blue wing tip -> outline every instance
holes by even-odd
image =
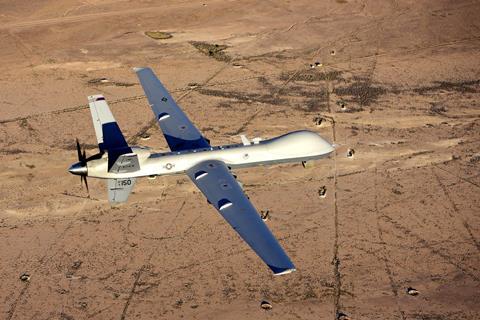
[[[134,72],[139,72],[147,68],[143,67],[135,67],[133,68]]]
[[[293,265],[290,267],[285,268],[281,268],[269,265],[268,265],[269,267],[273,272],[275,276],[283,275],[291,273],[295,271],[296,271],[296,269]]]

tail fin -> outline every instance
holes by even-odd
[[[108,185],[107,183],[109,202],[112,203],[122,203],[127,201],[130,194],[132,190],[136,180],[135,178],[127,178],[123,179],[108,179]]]
[[[108,151],[108,171],[113,172],[132,172],[140,169],[137,156],[128,145],[120,129],[111,112],[105,99],[102,95],[94,95],[88,97],[90,109],[99,148],[101,152]]]

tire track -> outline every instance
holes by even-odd
[[[434,167],[443,171],[453,176],[454,176],[460,180],[468,183],[478,188],[480,188],[480,185],[472,181],[467,178],[464,178],[457,175],[445,169],[438,166],[439,165],[434,165]]]
[[[145,261],[135,274],[135,278],[131,289],[128,297],[126,301],[121,315],[120,320],[125,320],[127,315],[128,310],[131,304],[133,298],[136,293],[136,289],[140,283],[140,279],[142,275],[149,267],[150,262],[153,256],[157,252],[158,246],[158,241],[156,246],[154,247]],[[185,205],[186,201],[183,201],[178,210],[175,216],[172,220],[170,224],[167,228],[164,233],[166,235],[177,218],[183,209]],[[165,239],[169,237],[164,236],[159,238],[160,241]],[[130,220],[128,224],[130,224]]]
[[[203,266],[214,262],[218,262],[228,258],[249,252],[252,252],[251,248],[247,247],[244,243],[241,243],[228,248],[223,250],[217,251],[213,257],[203,260],[198,260],[194,262],[186,264],[182,266],[175,267],[169,270],[162,271],[162,276],[148,283],[143,283],[146,287],[136,291],[136,294],[148,292],[151,289],[157,287],[161,284],[162,280],[170,276],[175,274],[175,272],[187,269],[191,272],[194,267]],[[299,232],[282,237],[277,239],[282,241],[293,237],[306,234],[314,231],[318,231],[319,227],[309,227]],[[353,294],[347,291],[342,290],[341,293],[346,294],[353,296]]]
[[[340,299],[342,290],[341,289],[342,284],[341,281],[341,275],[339,267],[340,263],[339,254],[339,234],[338,211],[338,205],[337,203],[338,197],[337,193],[338,189],[337,168],[336,157],[336,149],[333,154],[334,166],[333,182],[334,190],[334,233],[333,256],[332,263],[333,267],[334,281],[334,291],[333,312],[334,320],[336,320],[341,310],[341,303]],[[336,133],[335,122],[332,117],[332,129],[333,141],[335,144],[336,138]]]
[[[444,236],[444,232],[441,225],[439,225],[437,219],[429,219],[428,222],[434,228],[430,236],[431,240],[436,238],[440,239]],[[424,228],[425,220],[417,215],[410,216],[409,223],[411,227],[414,223],[413,227]],[[391,205],[395,206],[401,203],[406,200],[401,198],[398,200],[389,202],[388,205],[383,206],[380,211]],[[420,167],[416,167],[413,169],[425,169],[421,171],[425,173],[428,168],[428,171],[433,170],[434,164],[431,164],[426,166]],[[383,178],[388,179],[395,185],[398,181],[398,178],[393,177],[386,171],[387,175]],[[433,197],[439,193],[435,190],[430,189],[431,192],[423,194],[428,197]],[[432,240],[429,242],[433,245],[439,245],[443,240],[438,241]],[[455,242],[457,245],[467,243],[470,245],[471,243],[470,239],[466,238],[464,243]],[[403,233],[407,235],[409,231],[408,230]],[[449,214],[452,219],[454,215]],[[408,170],[400,170],[400,172],[406,171]],[[402,239],[403,242],[406,239]],[[443,241],[449,241],[448,239]]]
[[[391,224],[394,228],[402,232],[409,237],[413,238],[425,248],[430,250],[431,253],[441,258],[446,262],[454,267],[465,275],[470,276],[474,281],[480,282],[480,278],[469,270],[465,268],[458,262],[453,259],[448,255],[430,245],[427,240],[424,239],[418,235],[414,233],[409,229],[402,225],[398,222],[387,215],[383,214],[379,217],[386,222]],[[478,272],[477,268],[470,267],[476,272]]]
[[[79,209],[72,218],[72,219],[65,228],[51,243],[48,247],[44,254],[38,261],[37,265],[32,270],[32,274],[34,274],[49,261],[55,256],[54,252],[51,256],[49,254],[53,249],[57,243],[60,243],[63,239],[65,235],[73,226],[76,221],[76,217],[84,208],[88,200],[86,198]],[[28,283],[24,286],[15,300],[10,306],[7,312],[7,320],[11,320],[14,317],[18,304],[22,299],[27,292],[29,288],[31,283],[27,282]]]
[[[15,300],[11,305],[9,310],[7,311],[7,315],[6,320],[10,320],[12,319],[14,315],[18,304],[20,300],[21,300],[28,289],[30,284],[30,282],[27,282],[24,286]]]
[[[135,290],[138,285],[140,278],[141,274],[142,274],[146,267],[146,264],[143,264],[139,270],[136,273],[135,279],[126,302],[123,309],[120,319],[123,320],[126,318],[126,314],[129,306],[133,297]],[[153,254],[153,252],[149,256],[148,260],[149,262]]]
[[[412,55],[430,49],[436,49],[451,46],[458,44],[473,42],[480,40],[480,36],[472,36],[474,37],[469,37],[445,42],[411,48],[397,50],[393,50],[376,55],[372,54],[354,57],[349,57],[348,59],[338,60],[334,63],[327,65],[331,67],[335,67],[337,70],[346,71],[350,71],[347,69],[338,67],[338,65],[344,64],[348,62],[365,60],[365,59],[389,57],[397,55],[397,56],[410,54]],[[398,62],[405,60],[405,58],[400,58],[395,60],[391,60],[390,59],[391,63]],[[348,67],[351,69],[351,66]]]
[[[22,117],[10,118],[11,119],[0,120],[0,124],[5,124],[20,121],[25,121],[30,119],[34,119],[46,116],[66,113],[73,112],[89,108],[88,103],[62,109],[45,112],[30,115]],[[108,105],[113,105],[124,102],[139,100],[147,98],[143,95],[139,95],[108,101]]]
[[[380,218],[381,214],[378,208],[377,175],[377,167],[375,167],[374,178],[374,211],[376,215],[376,225],[381,246],[381,252],[380,252],[382,260],[384,264],[385,270],[389,280],[391,290],[395,298],[395,302],[397,309],[398,313],[399,313],[402,320],[406,320],[405,312],[401,309],[400,304],[398,298],[398,290],[399,288],[395,281],[393,277],[393,273],[389,264],[387,250],[384,239],[383,235],[383,231],[380,224]]]
[[[440,178],[433,168],[431,170],[443,192],[446,198],[450,204],[451,208],[448,212],[450,217],[452,218],[456,218],[460,220],[465,228],[473,244],[477,249],[480,253],[480,245],[479,241],[475,238],[468,223],[460,212],[457,206],[451,197],[445,185],[440,179]],[[452,209],[455,215],[452,214]]]
[[[14,22],[0,25],[0,30],[11,30],[27,28],[53,25],[57,24],[74,23],[95,19],[121,15],[127,15],[144,13],[148,13],[156,11],[165,10],[165,7],[159,6],[154,6],[152,7],[141,8],[133,9],[135,8],[130,9],[104,12],[93,13],[73,16],[63,16],[55,18],[44,19],[31,21]]]
[[[258,115],[261,111],[261,109],[257,109],[239,128],[233,132],[227,134],[230,135],[235,136],[243,132],[247,127]]]
[[[462,183],[463,182],[465,181],[463,180],[461,180],[463,179],[455,175],[458,179],[459,178],[459,181],[451,183],[446,185],[447,188],[453,187]],[[474,179],[480,177],[480,174],[475,174],[471,176],[466,179],[472,179],[472,178]]]
[[[56,110],[43,112],[29,115],[21,117],[10,118],[8,119],[0,120],[0,124],[4,124],[38,118],[46,116],[66,113],[73,112],[89,108],[89,104],[82,104],[80,105],[74,106]],[[256,79],[264,76],[260,75],[258,76],[244,77],[244,78],[228,81],[224,81],[212,83],[208,83],[199,85],[196,89],[179,88],[171,90],[170,93],[182,92],[189,91],[194,91],[198,88],[220,86],[240,82],[247,80]],[[136,95],[108,101],[108,105],[114,105],[119,103],[146,99],[146,95]],[[268,77],[272,77],[277,75],[277,73],[267,74]],[[175,101],[177,101],[184,97],[181,97]]]
[[[376,55],[370,55],[350,58],[344,61],[339,61],[335,63],[328,64],[329,67],[333,67],[350,61],[366,59],[376,57],[376,58],[396,54],[414,53],[418,51],[460,43],[474,41],[480,39],[480,35],[476,37],[474,37],[463,39],[459,39],[438,44],[429,45],[417,48],[408,49],[403,51],[396,52],[392,51]],[[8,123],[36,118],[48,115],[62,114],[63,113],[72,112],[88,108],[88,103],[76,106],[70,107],[63,109],[40,113],[26,116],[0,120],[0,124],[4,124]],[[274,73],[255,76],[229,81],[214,83],[210,85],[207,83],[201,85],[198,87],[206,87],[229,84],[257,78],[261,77],[272,78],[278,74]],[[138,95],[115,100],[108,101],[109,105],[113,105],[118,103],[138,100],[142,100],[146,98],[144,95]],[[298,73],[305,68],[302,64],[302,67],[298,68],[291,77],[282,84],[283,87],[293,80]],[[185,89],[176,89],[169,92],[173,93],[174,92],[185,91]],[[415,88],[410,88],[406,91],[411,91]],[[186,89],[190,92],[196,89]],[[335,68],[333,69],[346,70],[339,68]]]

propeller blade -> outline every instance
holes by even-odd
[[[84,148],[81,160],[82,163],[86,165],[86,152]]]
[[[87,191],[88,196],[90,196],[89,191],[89,189],[86,176],[84,176],[86,189]]]
[[[81,180],[84,181],[85,185],[88,195],[89,195],[89,189],[86,176],[81,176]]]
[[[82,153],[81,155],[81,150],[78,138],[77,137],[76,142],[77,156],[79,161],[81,161]]]
[[[95,154],[87,158],[86,161],[87,162],[91,160],[94,160],[101,159],[104,154],[104,152],[100,152],[100,153]]]

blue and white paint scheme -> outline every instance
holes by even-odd
[[[135,68],[147,98],[171,151],[164,153],[152,153],[149,148],[129,146],[102,95],[89,96],[88,100],[100,153],[88,158],[82,153],[77,142],[79,162],[71,166],[69,170],[72,174],[80,175],[86,181],[86,176],[107,179],[109,201],[113,203],[126,202],[137,177],[186,174],[206,197],[208,201],[225,219],[277,276],[296,270],[292,262],[268,228],[230,170],[237,168],[292,162],[305,162],[326,157],[334,151],[334,147],[316,133],[304,130],[292,132],[272,139],[265,140],[255,139],[251,141],[241,135],[242,143],[222,146],[211,146],[210,141],[201,134],[175,102],[150,68]]]

